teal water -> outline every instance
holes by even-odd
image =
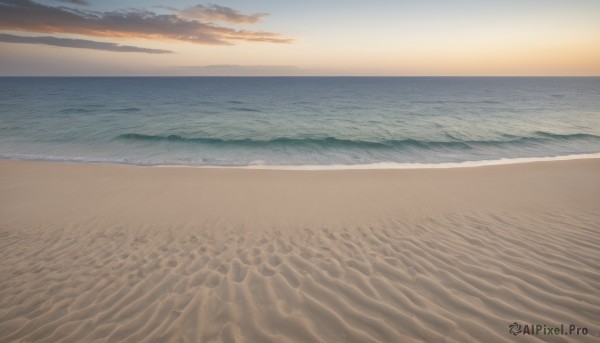
[[[450,163],[520,158],[537,158],[600,153],[600,78],[327,78],[156,78],[0,78],[0,158],[152,165],[175,164],[220,166],[271,165],[356,165],[380,163]]]

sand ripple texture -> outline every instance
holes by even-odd
[[[507,213],[464,214],[427,218],[410,223],[391,221],[365,227],[314,228],[301,227],[280,231],[277,227],[249,231],[242,227],[221,227],[217,222],[168,228],[149,225],[133,228],[84,226],[43,228],[17,231],[5,228],[0,229],[0,342],[477,342],[600,341],[600,215],[589,214],[576,217],[548,213],[514,217]],[[552,325],[571,323],[590,328],[587,337],[561,336],[512,336],[507,329],[512,321]]]

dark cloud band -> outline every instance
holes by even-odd
[[[54,0],[56,1],[64,3],[72,4],[76,5],[85,6],[89,6],[90,4],[89,2],[82,0]]]
[[[62,47],[77,48],[100,50],[118,52],[131,52],[157,54],[171,53],[172,51],[167,50],[143,48],[132,46],[120,45],[113,43],[92,41],[88,40],[60,38],[49,36],[38,37],[20,36],[5,34],[0,34],[0,42],[13,43],[39,44]]]
[[[127,10],[107,12],[90,11],[64,7],[57,7],[49,6],[30,0],[0,0],[0,29],[35,32],[52,33],[70,33],[102,37],[122,37],[160,39],[184,41],[202,44],[232,44],[238,41],[250,41],[280,43],[288,43],[292,40],[276,33],[257,31],[239,30],[193,19],[184,18],[176,14],[168,15],[162,15],[146,10]]]

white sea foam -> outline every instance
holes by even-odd
[[[576,154],[560,156],[542,157],[512,158],[504,158],[500,159],[443,163],[409,163],[387,162],[367,164],[333,164],[311,165],[286,165],[264,164],[264,161],[254,161],[248,165],[206,165],[184,164],[140,164],[125,160],[93,159],[82,157],[66,158],[54,156],[16,154],[0,154],[0,160],[24,160],[48,162],[63,163],[80,163],[103,164],[126,165],[140,167],[167,168],[188,168],[233,169],[276,170],[305,170],[309,171],[328,170],[379,170],[402,169],[438,169],[465,168],[526,163],[600,158],[600,153],[592,153],[588,154]]]
[[[320,170],[366,170],[389,169],[439,169],[460,168],[479,167],[497,165],[517,164],[538,162],[557,161],[600,158],[600,153],[594,153],[590,154],[578,154],[561,156],[545,157],[513,158],[505,158],[494,160],[468,161],[453,163],[404,163],[388,162],[368,164],[344,165],[339,164],[325,165],[278,165],[256,164],[245,166],[235,166],[183,165],[156,165],[151,167],[181,167],[204,168],[250,169],[261,170],[311,170],[315,171]]]

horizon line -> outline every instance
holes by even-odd
[[[0,78],[460,78],[550,78],[599,78],[600,74],[596,75],[0,75]]]

